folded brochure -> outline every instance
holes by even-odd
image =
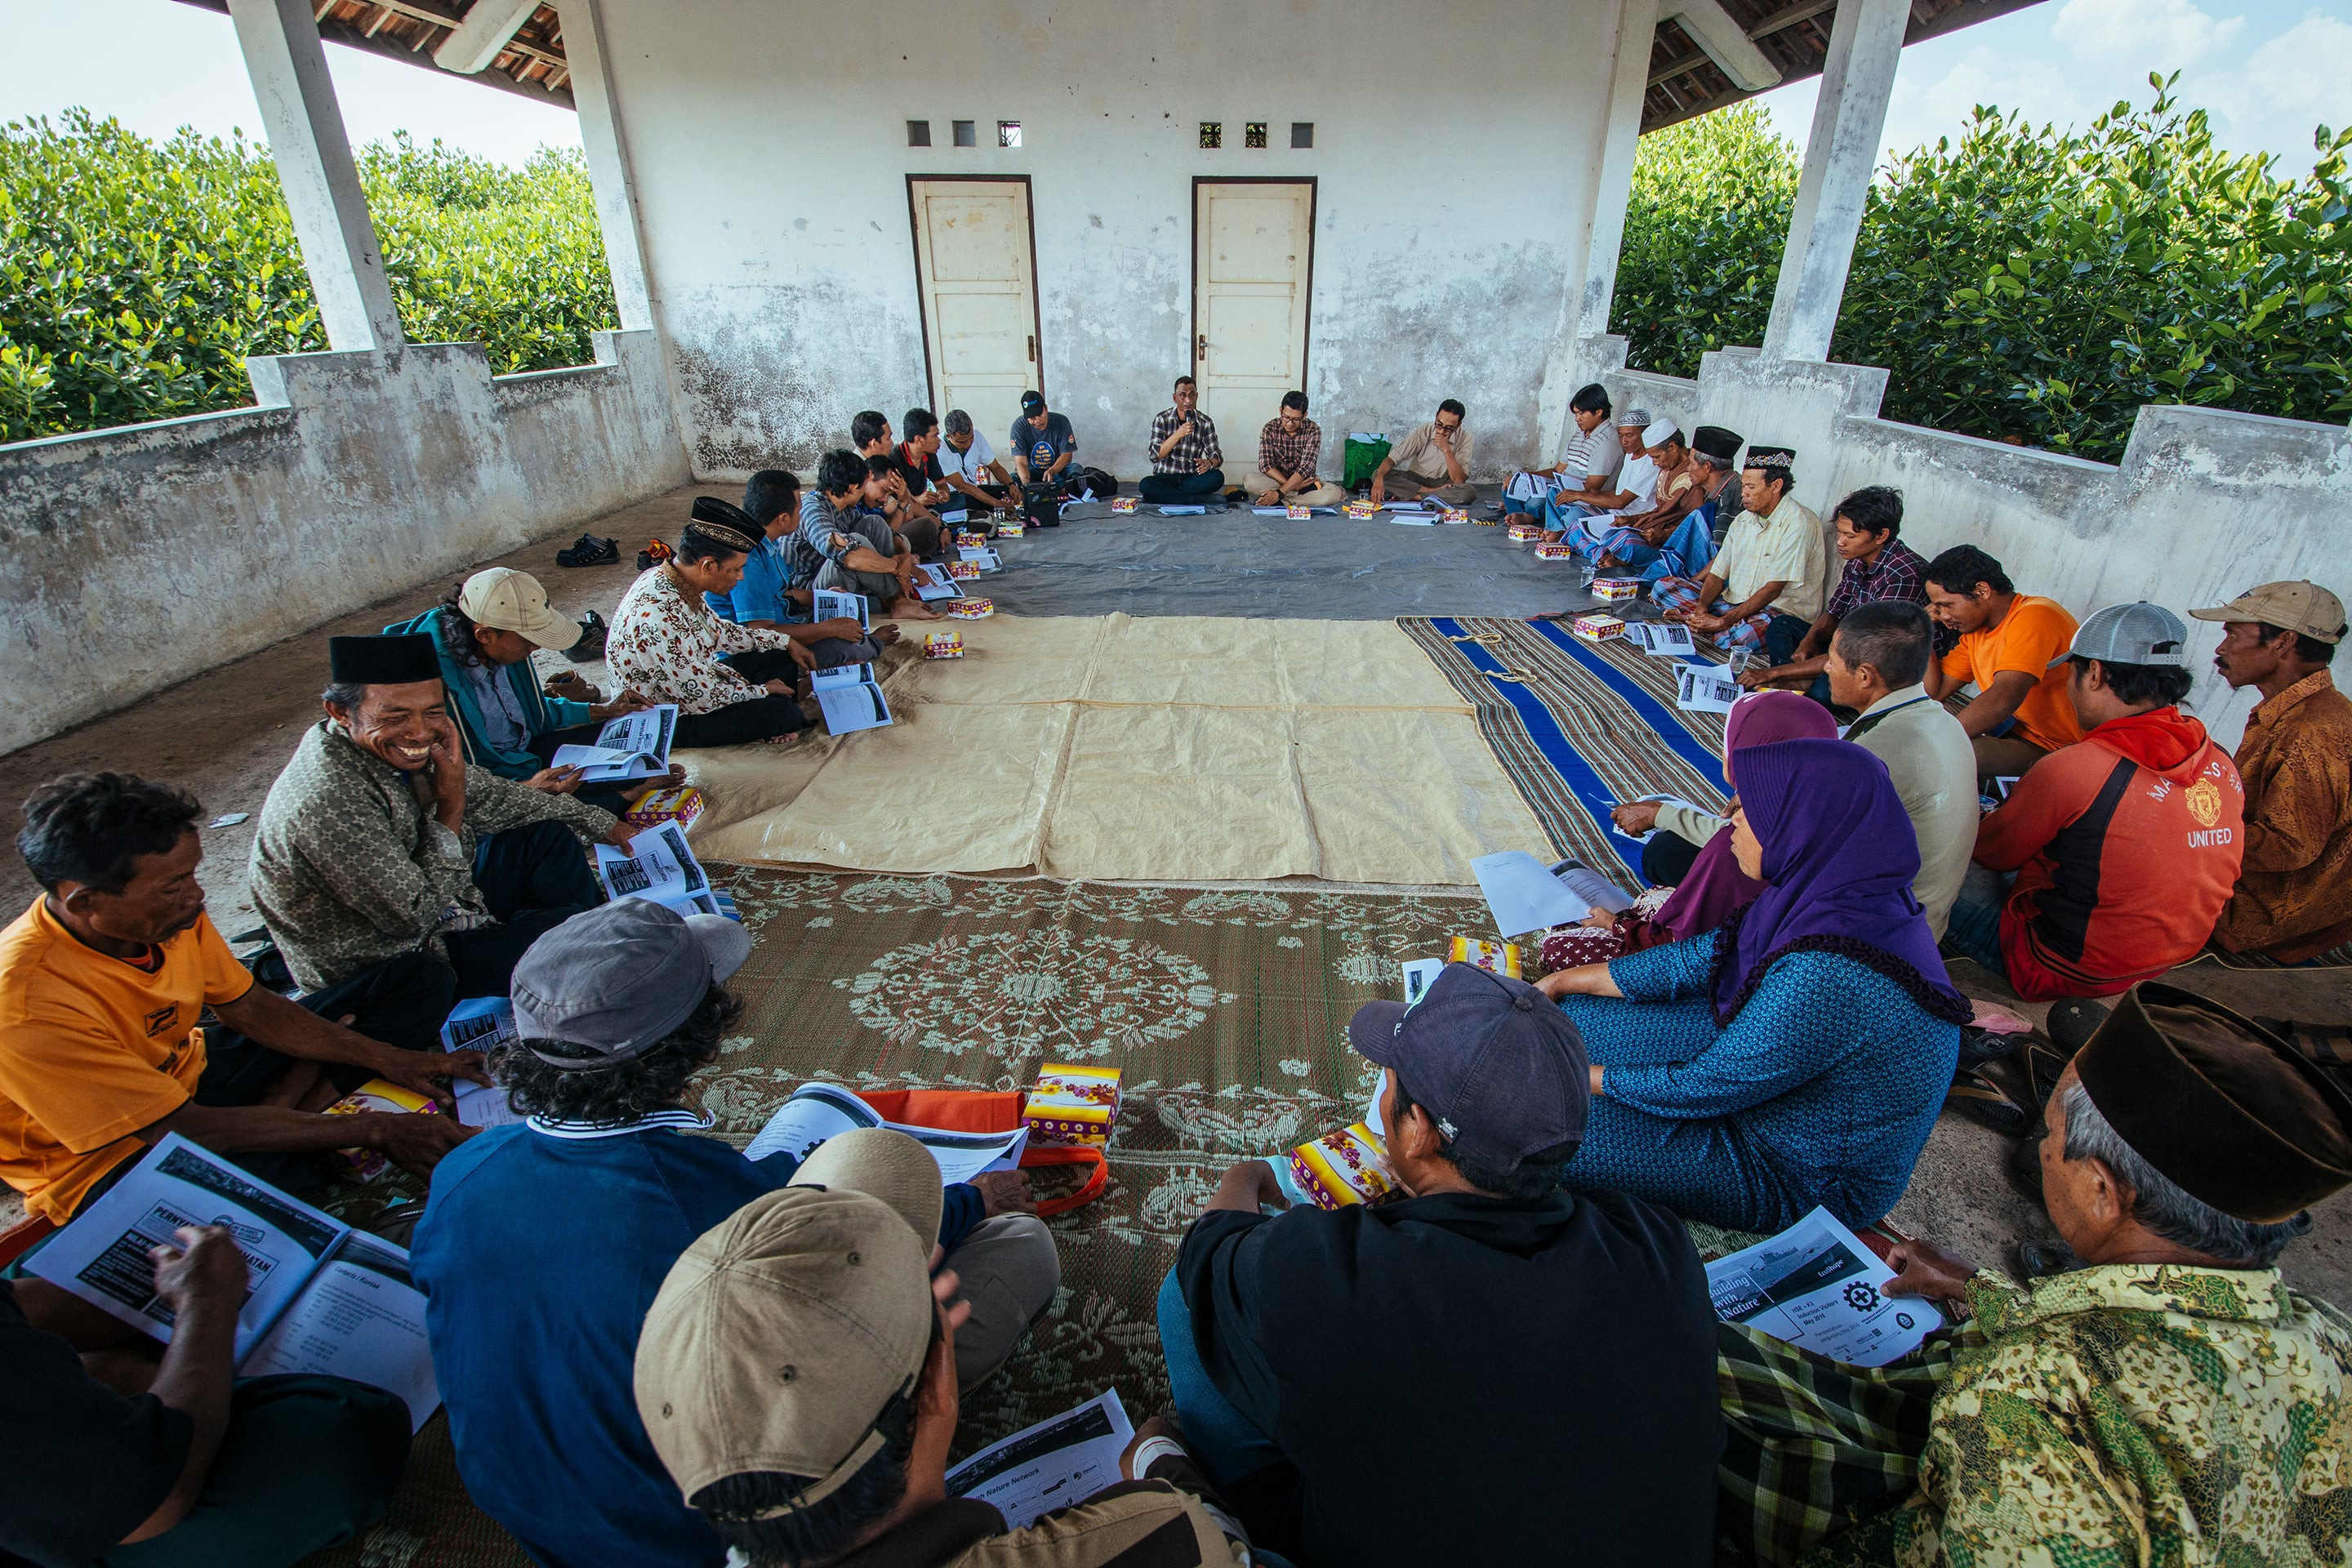
[[[341,1377],[393,1392],[405,1401],[415,1431],[441,1404],[425,1331],[425,1296],[413,1284],[406,1250],[344,1225],[173,1133],[166,1135],[124,1176],[24,1263],[24,1268],[160,1341],[171,1341],[174,1313],[154,1292],[150,1247],[178,1244],[180,1226],[226,1226],[246,1258],[249,1293],[238,1315],[231,1358],[239,1376],[310,1373]]]
[[[813,690],[824,717],[828,734],[838,735],[891,725],[896,721],[870,663],[859,663],[815,672],[811,678]]]
[[[1034,1425],[979,1452],[946,1474],[946,1490],[950,1497],[971,1499],[995,1505],[1010,1530],[1023,1530],[1045,1514],[1076,1504],[1121,1481],[1121,1459],[1133,1436],[1133,1430],[1115,1388],[1072,1410]]]
[[[1025,1127],[1000,1132],[966,1132],[889,1122],[856,1093],[835,1083],[814,1082],[803,1085],[786,1100],[743,1152],[751,1161],[783,1152],[803,1162],[824,1142],[843,1132],[861,1128],[887,1128],[906,1133],[923,1145],[940,1165],[943,1185],[968,1181],[983,1172],[1016,1169],[1029,1135]]]
[[[553,767],[582,767],[582,783],[602,783],[665,776],[667,773],[669,754],[679,710],[677,705],[665,703],[611,720],[603,728],[594,745],[567,744],[557,747],[550,759]]]
[[[681,915],[732,913],[720,903],[689,847],[683,828],[673,819],[637,833],[626,850],[604,842],[593,846],[596,872],[610,899],[640,898],[671,908]]]
[[[1888,1296],[1884,1288],[1895,1273],[1874,1252],[1824,1208],[1818,1207],[1780,1234],[1705,1266],[1710,1295],[1719,1320],[1740,1323],[1821,1356],[1852,1365],[1876,1367],[1888,1364],[1918,1347],[1944,1321],[1937,1309],[1922,1298]]]

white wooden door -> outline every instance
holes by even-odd
[[[1236,482],[1255,463],[1259,428],[1276,415],[1285,392],[1304,386],[1308,316],[1314,188],[1310,182],[1202,184],[1196,184],[1195,363],[1202,407],[1218,425],[1229,481]]]
[[[936,415],[962,407],[996,448],[1018,415],[1023,390],[1040,386],[1033,243],[1026,181],[914,180],[910,184],[919,274]]]

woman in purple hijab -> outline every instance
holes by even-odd
[[[1701,847],[1676,885],[1647,893],[1633,910],[1612,917],[1596,909],[1584,923],[1553,929],[1539,939],[1538,952],[1547,972],[1605,960],[1714,930],[1761,893],[1764,885],[1743,874],[1734,861],[1727,823]],[[1837,728],[1827,709],[1797,692],[1767,690],[1747,694],[1735,701],[1725,725],[1724,765],[1727,779],[1738,789],[1738,753],[1746,748],[1801,738],[1833,739]]]
[[[1822,1205],[1850,1226],[1878,1221],[1902,1195],[1951,1080],[1969,1003],[1951,986],[1911,885],[1920,864],[1910,821],[1878,758],[1842,740],[1801,739],[1742,748],[1731,844],[1740,869],[1764,889],[1715,931],[1546,977],[1541,985],[1580,1027],[1591,1063],[1593,1100],[1582,1145],[1567,1169],[1570,1189],[1622,1191],[1699,1220],[1740,1229],[1775,1232]]]

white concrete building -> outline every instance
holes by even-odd
[[[1654,408],[1800,449],[1800,498],[1818,508],[1865,481],[1904,486],[1919,549],[1979,541],[2031,586],[2081,609],[2122,597],[2219,597],[2267,576],[2306,574],[2352,593],[2345,549],[2352,438],[2344,429],[2196,409],[2150,411],[2120,468],[1880,421],[1885,372],[1825,363],[1900,46],[2025,0],[1496,0],[1433,9],[1392,0],[1200,0],[1172,23],[1141,8],[987,0],[952,9],[897,0],[821,13],[730,0],[198,1],[234,17],[332,350],[251,362],[257,408],[0,447],[0,751],[14,749],[444,571],[679,483],[814,462],[860,408],[965,407],[1000,445],[1024,387],[1039,387],[1077,426],[1081,459],[1131,479],[1174,375],[1198,374],[1236,476],[1285,389],[1307,390],[1330,451],[1349,428],[1403,429],[1448,395],[1468,404],[1484,479],[1555,450],[1575,387],[1599,378]],[[592,367],[494,378],[478,347],[405,342],[324,66],[320,36],[573,102],[579,112],[621,312]],[[1628,372],[1608,315],[1638,133],[1816,69],[1824,81],[1766,342],[1713,355],[1695,383]]]

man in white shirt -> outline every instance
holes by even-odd
[[[1009,501],[1017,507],[1021,499],[1020,486],[998,461],[986,437],[976,430],[968,412],[953,408],[943,417],[941,444],[934,455],[947,487],[972,506],[990,510]]]
[[[1861,713],[1844,736],[1881,758],[1913,824],[1921,860],[1913,889],[1932,931],[1940,942],[1975,847],[1979,817],[1974,751],[1967,732],[1942,702],[1927,696],[1923,681],[1932,652],[1932,627],[1923,608],[1906,600],[1869,601],[1844,615],[1833,635],[1825,668],[1833,703]]]
[[[1665,576],[1652,585],[1654,601],[1666,616],[1712,637],[1717,648],[1762,651],[1775,663],[1786,663],[1821,610],[1824,599],[1828,549],[1818,516],[1791,498],[1794,453],[1790,448],[1750,445],[1743,461],[1740,495],[1746,510],[1733,521],[1713,563],[1700,579]]]
[[[1605,534],[1623,514],[1645,512],[1654,505],[1658,476],[1657,465],[1647,456],[1643,433],[1654,421],[1648,410],[1630,407],[1617,416],[1616,440],[1622,461],[1614,475],[1597,487],[1589,483],[1581,491],[1557,491],[1544,508],[1548,539],[1563,536],[1589,560],[1598,561]]]

